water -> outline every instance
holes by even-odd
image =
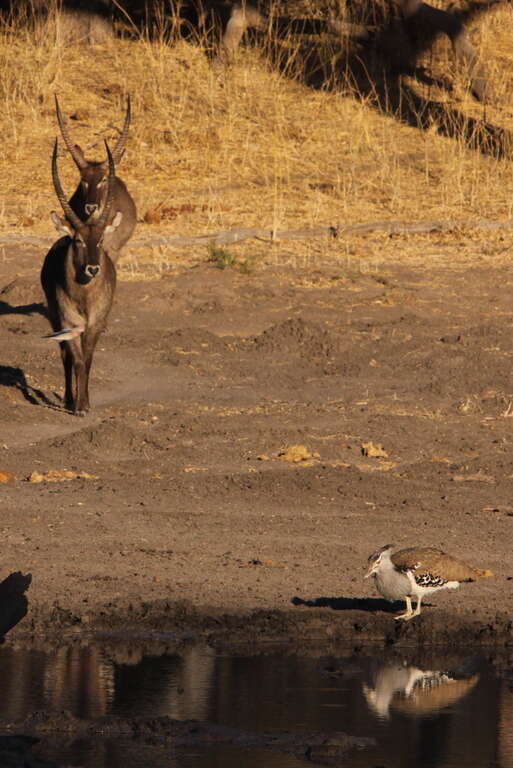
[[[52,653],[0,648],[0,718],[19,721],[35,710],[68,711],[81,718],[95,718],[106,714],[126,717],[167,715],[180,720],[197,719],[254,732],[285,731],[291,732],[340,731],[359,737],[374,737],[376,745],[351,751],[343,760],[345,768],[411,768],[513,768],[513,680],[508,662],[479,655],[436,652],[424,655],[341,651],[329,656],[309,651],[309,655],[298,656],[276,651],[262,652],[258,655],[228,654],[206,647],[192,647],[175,654],[142,655],[136,647],[118,646],[105,650],[96,647],[60,649]],[[98,739],[60,741],[44,747],[41,756],[84,768],[288,768],[305,767],[306,762],[268,749],[219,746],[181,750],[143,745],[131,740]]]

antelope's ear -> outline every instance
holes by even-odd
[[[76,153],[81,159],[84,164],[88,163],[87,162],[83,151],[79,144],[75,144],[74,147]]]
[[[50,215],[53,223],[57,231],[68,236],[73,237],[73,233],[68,223],[65,219],[60,218],[55,211],[52,211]]]
[[[121,223],[123,214],[119,210],[115,215],[110,225],[105,227],[104,234],[110,234],[118,228]]]

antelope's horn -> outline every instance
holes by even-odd
[[[52,157],[52,178],[56,194],[66,217],[74,229],[80,229],[83,227],[83,223],[73,210],[68,201],[63,190],[58,174],[57,164],[58,140],[56,137]]]
[[[59,126],[64,142],[74,161],[78,168],[82,170],[87,167],[87,163],[81,154],[77,150],[66,127],[60,108],[57,96],[55,94],[56,113]]]
[[[108,219],[112,206],[114,198],[115,174],[115,168],[113,156],[106,141],[104,141],[107,154],[109,170],[107,184],[107,193],[104,207],[98,220],[96,226],[100,228],[104,228]]]
[[[127,104],[123,128],[112,154],[115,164],[119,164],[122,158],[128,136],[128,131],[131,119],[131,104],[130,95],[127,95]]]

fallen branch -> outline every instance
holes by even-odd
[[[152,245],[165,245],[173,247],[188,246],[200,244],[226,245],[233,244],[252,238],[272,242],[287,240],[296,240],[323,237],[335,238],[338,234],[337,227],[329,226],[320,226],[310,229],[284,230],[277,230],[255,227],[241,227],[210,234],[195,236],[163,236],[152,239]],[[140,241],[135,241],[132,245],[138,246]]]
[[[271,243],[289,240],[297,240],[327,237],[335,239],[348,234],[367,234],[377,232],[392,234],[420,234],[471,229],[490,231],[513,228],[513,218],[499,221],[483,219],[472,221],[430,221],[424,222],[388,221],[379,221],[343,226],[320,226],[309,229],[277,230],[259,227],[237,227],[233,229],[199,235],[159,235],[131,241],[129,247],[131,249],[152,246],[165,246],[173,248],[188,247],[200,245],[227,245],[234,244],[253,238]],[[39,246],[46,246],[54,237],[37,237],[18,234],[0,233],[0,243],[9,244],[23,244]]]
[[[510,229],[513,228],[513,219],[498,221],[482,219],[474,222],[442,221],[418,222],[389,221],[387,222],[373,222],[358,224],[347,227],[342,227],[338,229],[338,236],[345,233],[364,234],[372,232],[387,232],[391,234],[418,234],[434,232],[447,232],[457,230],[473,229],[490,230]]]

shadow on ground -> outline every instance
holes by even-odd
[[[297,596],[291,599],[293,605],[311,607],[327,607],[337,611],[352,610],[357,610],[369,612],[373,612],[380,611],[388,613],[396,613],[404,611],[404,601],[400,601],[390,602],[381,598],[360,598],[338,597],[318,597],[305,600]]]
[[[470,148],[498,158],[511,157],[513,153],[513,135],[505,129],[486,120],[471,117],[445,101],[422,97],[403,81],[403,76],[409,76],[429,87],[433,86],[451,93],[453,72],[457,70],[475,99],[484,104],[494,101],[493,93],[478,51],[474,47],[465,25],[500,4],[502,0],[469,0],[446,10],[418,0],[350,0],[344,19],[333,17],[330,2],[318,2],[318,18],[294,18],[295,1],[281,6],[290,16],[274,16],[277,6],[267,0],[248,3],[248,25],[256,27],[250,33],[270,55],[276,65],[287,77],[298,78],[313,88],[323,90],[348,91],[380,111],[421,130],[435,130],[441,135],[460,140]],[[138,40],[143,35],[172,44],[180,38],[198,40],[209,56],[216,51],[238,5],[230,0],[185,0],[163,13],[161,2],[154,0],[120,0],[107,6],[100,0],[82,0],[79,11],[108,19],[113,15],[123,29],[122,35]],[[451,72],[433,76],[427,67],[418,66],[419,56],[430,51],[441,34],[450,40],[456,65],[449,67]],[[18,4],[11,0],[0,0],[0,12],[13,14]],[[45,4],[40,1],[33,4],[36,14],[45,13]],[[63,7],[76,10],[76,0],[65,0]]]
[[[26,315],[39,314],[45,317],[47,316],[46,309],[43,303],[35,302],[29,304],[16,306],[12,305],[7,302],[0,300],[0,315]]]
[[[30,404],[35,405],[43,405],[47,407],[56,408],[55,404],[51,401],[43,391],[28,384],[24,371],[18,367],[0,365],[0,387],[12,387],[19,390]]]
[[[338,37],[321,36],[316,43],[314,35],[320,33],[319,20],[303,19],[278,20],[275,38],[271,51],[276,66],[289,77],[296,77],[314,89],[350,92],[367,104],[405,124],[425,131],[435,129],[437,134],[462,141],[468,148],[499,158],[511,157],[513,153],[513,133],[486,120],[471,117],[447,102],[421,96],[404,81],[404,76],[413,77],[420,83],[452,93],[453,88],[451,75],[433,76],[427,68],[418,65],[419,57],[429,51],[440,34],[444,34],[451,40],[459,76],[463,76],[470,91],[476,100],[485,104],[493,101],[493,94],[484,69],[465,29],[464,25],[499,3],[466,3],[460,8],[453,7],[448,12],[414,0],[402,0],[401,7],[374,0],[351,4],[352,22],[346,25],[358,31],[352,36]],[[291,66],[290,34],[307,34]]]
[[[31,584],[32,578],[31,574],[23,574],[20,572],[13,572],[0,583],[0,640],[2,641],[6,634],[22,620],[26,616],[28,609],[28,600],[25,594]]]

